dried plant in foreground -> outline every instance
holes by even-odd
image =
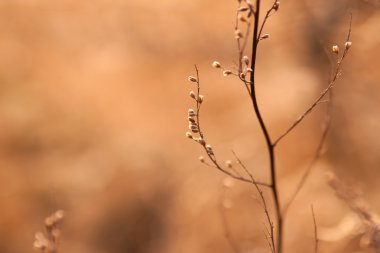
[[[380,220],[378,216],[372,211],[370,209],[363,199],[355,192],[351,189],[346,186],[336,178],[334,174],[328,174],[328,182],[329,186],[333,189],[337,196],[346,203],[353,213],[354,213],[359,217],[364,233],[361,241],[363,246],[372,248],[376,253],[380,253]]]
[[[232,76],[240,80],[248,95],[252,103],[254,114],[258,121],[266,143],[269,160],[270,182],[261,182],[256,180],[234,152],[234,161],[220,162],[217,158],[214,149],[205,138],[205,134],[201,127],[200,116],[201,108],[205,99],[201,92],[199,69],[195,66],[196,76],[188,76],[188,81],[195,85],[195,89],[190,91],[189,95],[195,102],[195,108],[190,108],[187,115],[189,126],[189,132],[186,132],[186,137],[200,144],[204,150],[208,159],[202,156],[198,159],[206,165],[215,168],[234,179],[248,183],[253,184],[260,196],[263,209],[267,217],[267,232],[266,236],[270,245],[271,251],[281,253],[283,250],[283,223],[287,210],[306,181],[313,166],[322,154],[322,148],[328,131],[330,118],[329,109],[327,113],[325,127],[314,158],[305,171],[290,199],[282,207],[281,204],[276,174],[277,170],[275,162],[275,149],[282,139],[294,130],[313,110],[318,105],[323,102],[330,103],[324,100],[329,93],[341,75],[342,64],[352,44],[350,40],[351,30],[351,21],[349,29],[342,51],[336,44],[332,48],[332,53],[336,58],[336,64],[330,80],[327,86],[314,101],[279,137],[272,139],[261,114],[258,101],[256,94],[256,82],[255,77],[256,63],[256,59],[259,43],[270,38],[270,34],[263,34],[264,28],[269,18],[279,10],[280,5],[280,1],[273,1],[272,5],[266,12],[262,21],[260,23],[260,8],[261,0],[256,0],[254,3],[248,0],[238,0],[238,4],[235,21],[235,29],[234,33],[237,44],[238,54],[238,63],[237,70],[232,70],[232,68],[224,68],[222,64],[218,61],[212,62],[212,67],[221,70],[224,77]],[[264,187],[271,191],[274,204],[275,222],[272,222],[264,196],[260,187]],[[246,55],[247,47],[251,33],[252,31],[251,52],[251,56]],[[238,169],[232,165],[235,161],[240,166]]]
[[[45,223],[46,234],[45,234],[41,232],[37,232],[35,235],[35,240],[33,244],[34,248],[38,250],[42,253],[57,253],[61,234],[59,227],[64,217],[64,211],[60,210],[58,210],[51,215],[46,218],[44,223]]]

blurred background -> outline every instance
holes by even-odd
[[[194,62],[200,68],[202,91],[205,97],[202,119],[207,140],[212,144],[220,161],[233,159],[231,148],[237,153],[257,179],[269,181],[268,160],[264,140],[244,88],[234,77],[225,78],[219,71],[211,67],[212,61],[217,60],[227,67],[235,67],[237,53],[233,30],[237,1],[179,0],[146,1],[116,0],[0,0],[0,253],[31,252],[35,232],[44,230],[43,220],[55,210],[62,209],[66,212],[62,233],[61,252],[83,253],[234,252],[225,236],[223,221],[227,221],[231,237],[239,247],[239,252],[269,252],[264,235],[265,219],[255,191],[251,186],[236,182],[228,189],[223,186],[224,175],[200,163],[201,147],[186,139],[188,108],[194,106],[187,93],[194,88],[187,80],[187,75],[194,75]],[[343,48],[351,12],[353,16],[352,35],[353,45],[344,64],[341,78],[334,88],[334,105],[332,125],[327,139],[326,152],[315,167],[305,186],[290,209],[285,224],[285,246],[288,252],[313,252],[313,223],[309,206],[313,204],[322,239],[320,252],[372,252],[362,246],[360,230],[347,228],[344,223],[350,210],[326,184],[325,173],[331,170],[342,180],[361,192],[373,211],[379,213],[380,115],[380,2],[376,0],[299,1],[281,1],[280,11],[271,17],[264,32],[272,35],[259,46],[257,73],[257,90],[260,106],[271,135],[276,138],[302,113],[327,85],[331,66],[325,51],[335,44]],[[303,171],[314,155],[322,130],[325,108],[323,103],[293,132],[280,143],[277,150],[278,173],[282,202],[289,198]]]

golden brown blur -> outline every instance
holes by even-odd
[[[202,92],[205,97],[202,112],[203,129],[217,156],[222,161],[234,159],[231,150],[235,151],[258,180],[269,181],[268,156],[263,136],[244,88],[233,76],[225,77],[210,65],[215,59],[227,66],[236,67],[237,51],[234,36],[234,23],[237,1],[179,0],[145,1],[116,0],[0,0],[0,253],[33,252],[34,233],[44,230],[43,219],[61,208],[65,213],[59,253],[184,253],[235,252],[226,238],[225,221],[228,225],[229,237],[237,243],[239,253],[270,252],[265,236],[265,217],[253,186],[235,181],[228,189],[223,186],[225,175],[198,162],[198,156],[203,155],[201,147],[186,138],[187,124],[187,110],[194,105],[188,95],[193,86],[186,78],[194,73],[194,63],[199,66]],[[319,233],[319,252],[373,252],[366,247],[360,222],[327,184],[326,173],[331,170],[341,180],[358,191],[374,213],[380,214],[380,133],[380,2],[376,0],[307,0],[291,1],[283,0],[278,12],[270,18],[264,32],[271,37],[260,43],[256,73],[258,102],[271,136],[277,137],[309,106],[327,85],[330,73],[331,46],[336,44],[343,48],[352,12],[352,46],[343,66],[342,76],[334,88],[334,105],[331,129],[328,135],[324,154],[315,166],[304,187],[289,210],[284,227],[285,252],[314,252],[314,230],[310,205],[313,205]],[[313,157],[320,138],[325,109],[323,102],[298,128],[279,143],[276,153],[281,202],[286,203],[305,168]],[[273,209],[270,193],[265,191],[271,213]],[[262,1],[265,10],[272,1]]]

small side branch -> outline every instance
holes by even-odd
[[[196,104],[196,109],[189,109],[188,114],[189,126],[189,130],[192,132],[187,132],[186,135],[189,138],[195,141],[202,146],[206,153],[212,164],[207,164],[202,156],[199,160],[207,165],[215,168],[227,175],[237,180],[248,183],[252,183],[250,178],[245,178],[235,171],[231,170],[228,166],[225,168],[221,166],[217,159],[214,151],[211,145],[206,142],[204,134],[201,127],[200,117],[201,107],[204,100],[204,96],[200,94],[200,78],[199,71],[196,65],[195,66],[196,76],[189,76],[188,80],[191,82],[196,84],[196,91],[190,91],[190,97],[195,100]],[[271,187],[271,185],[267,183],[261,182],[255,182],[259,185],[267,187]],[[197,137],[193,135],[199,135]]]
[[[318,234],[317,226],[314,210],[313,205],[311,205],[311,211],[313,220],[314,230],[314,243],[315,241],[314,249],[314,253],[317,253],[318,251],[318,243],[319,245]]]
[[[239,158],[234,151],[233,153],[237,162],[242,168],[244,170],[251,180],[252,185],[253,185],[259,194],[260,198],[261,198],[262,204],[263,209],[266,216],[269,227],[268,235],[271,246],[272,253],[275,253],[276,251],[275,243],[274,238],[274,225],[269,214],[269,213],[265,197],[264,196],[263,192],[257,183],[253,176]]]
[[[310,114],[313,110],[322,100],[326,95],[334,86],[336,82],[339,78],[341,74],[342,63],[346,56],[352,43],[350,41],[351,30],[352,24],[352,16],[351,16],[349,28],[344,46],[344,50],[341,56],[339,57],[339,50],[338,46],[333,46],[332,49],[333,53],[337,55],[338,57],[338,58],[332,80],[330,81],[328,85],[321,93],[317,98],[302,115],[298,117],[290,127],[273,142],[274,147],[275,146],[286,136],[293,130],[304,120],[306,116]]]

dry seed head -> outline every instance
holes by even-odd
[[[241,79],[245,79],[246,75],[245,73],[240,73],[239,76]]]
[[[189,96],[194,99],[196,99],[196,95],[195,95],[194,91],[190,91]]]
[[[198,158],[200,162],[204,163],[205,161],[204,157],[203,156],[199,156],[199,158]]]
[[[339,47],[336,45],[335,44],[332,48],[332,52],[335,54],[339,54]]]
[[[239,14],[238,15],[238,19],[242,22],[247,22],[247,19],[243,16],[245,15]]]
[[[193,82],[197,82],[197,78],[193,76],[189,76],[188,79],[188,81]]]
[[[232,72],[231,70],[224,70],[223,72],[223,76],[227,76],[233,73]]]
[[[201,103],[204,101],[204,96],[203,95],[199,95],[198,98],[198,102]]]
[[[345,43],[345,49],[347,50],[352,46],[352,42],[348,41],[346,42]]]
[[[192,133],[188,132],[186,132],[186,137],[190,139],[193,139]]]
[[[212,63],[212,67],[217,68],[221,68],[221,64],[217,61],[215,61]]]
[[[242,62],[246,64],[247,65],[249,65],[249,57],[247,56],[243,56],[242,58]]]
[[[188,121],[194,124],[195,124],[195,119],[191,117],[188,117]]]

